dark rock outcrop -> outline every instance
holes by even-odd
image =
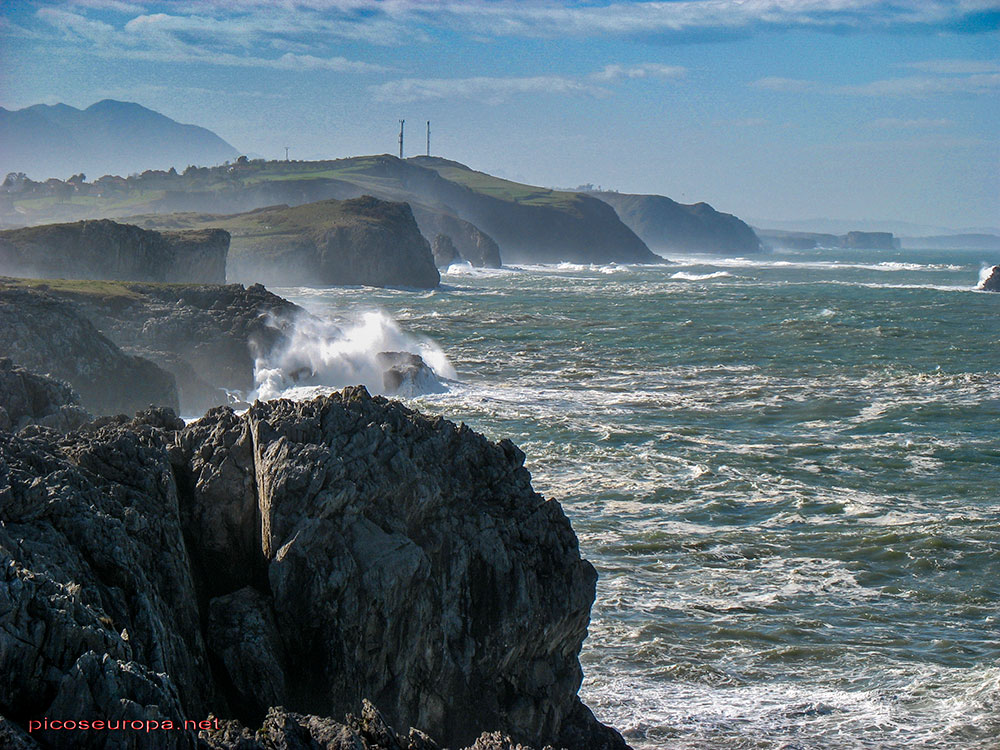
[[[376,361],[383,371],[383,393],[410,397],[422,394],[440,392],[444,390],[440,381],[433,371],[420,356],[409,352],[381,352],[376,355]]]
[[[0,434],[0,554],[5,559],[0,591],[0,714],[22,730],[36,719],[120,718],[181,721],[213,714],[226,718],[199,740],[214,748],[433,748],[437,745],[512,748],[515,742],[588,750],[622,750],[622,737],[597,722],[576,696],[582,675],[577,656],[587,628],[596,575],[580,557],[575,536],[559,505],[533,492],[522,454],[510,441],[492,443],[468,429],[352,388],[308,403],[273,402],[254,405],[243,417],[221,407],[187,428],[166,409],[99,421],[61,438],[44,431]],[[70,739],[76,747],[195,747],[194,733],[40,732],[31,735],[47,745]],[[397,736],[389,726],[423,729]]]
[[[53,224],[0,231],[0,274],[31,278],[62,278],[187,283],[224,283],[226,278],[226,261],[230,238],[228,233],[220,229],[185,232],[158,232],[103,219],[63,224]]]
[[[229,391],[249,392],[254,387],[254,364],[256,357],[269,351],[281,342],[294,317],[305,313],[298,306],[268,291],[261,285],[167,285],[129,284],[122,287],[129,294],[114,296],[51,290],[51,294],[66,296],[105,335],[123,349],[151,360],[174,376],[179,389],[180,408],[184,414],[201,414],[209,408],[230,403]]]
[[[665,252],[724,253],[755,253],[761,251],[761,244],[753,229],[733,215],[719,212],[705,202],[687,205],[659,195],[641,195],[610,192],[595,192],[594,196],[611,205],[625,224],[630,228],[652,249]]]
[[[995,292],[1000,292],[1000,265],[993,265],[983,276],[982,280],[977,288],[981,290]]]
[[[36,374],[15,365],[9,358],[0,358],[0,430],[17,430],[29,424],[36,424],[62,431],[75,430],[92,418],[79,404],[79,396],[66,384],[48,377]]]
[[[435,238],[439,235],[446,236],[451,242],[458,256],[472,265],[478,267],[501,268],[501,258],[500,249],[495,240],[473,224],[443,211],[436,211],[420,204],[411,202],[414,215],[424,236],[430,238]],[[448,265],[442,263],[443,259],[435,249],[435,260],[439,268]],[[458,261],[449,260],[448,264]]]
[[[462,259],[455,246],[450,236],[445,234],[437,234],[431,242],[431,246],[436,266],[440,269],[449,267],[451,264],[461,262]]]
[[[175,380],[171,375],[149,360],[125,353],[104,335],[71,303],[37,289],[0,286],[0,338],[4,355],[31,371],[48,374],[71,385],[80,396],[82,407],[95,414],[133,413],[152,405],[164,405],[175,409],[179,406]]]

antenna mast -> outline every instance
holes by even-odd
[[[399,143],[399,158],[403,159],[404,128],[405,119],[399,120],[400,126],[400,130],[398,139]]]
[[[285,161],[288,162],[289,160],[289,147],[285,145],[285,153],[286,151],[285,157]]]
[[[426,146],[426,154],[429,158],[431,152],[430,151],[430,139],[431,131],[430,122],[428,119],[427,123]]]

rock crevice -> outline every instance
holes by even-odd
[[[149,410],[133,420],[105,417],[63,437],[40,426],[0,435],[0,546],[5,572],[0,594],[0,714],[22,727],[37,717],[115,716],[179,720],[215,714],[227,720],[200,738],[177,732],[163,747],[264,748],[289,747],[367,748],[504,747],[549,745],[586,750],[625,748],[620,736],[598,723],[576,696],[582,677],[578,654],[587,629],[596,580],[559,505],[534,493],[521,451],[508,441],[493,443],[464,426],[422,415],[356,387],[305,403],[258,402],[241,416],[222,406],[187,427],[166,409]],[[135,747],[105,743],[107,735],[80,733],[78,747]],[[421,728],[399,736],[389,726]]]

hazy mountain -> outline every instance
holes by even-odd
[[[91,179],[107,174],[125,175],[150,169],[167,169],[174,167],[181,171],[189,165],[214,165],[240,155],[236,149],[211,131],[198,126],[182,124],[135,103],[104,100],[82,110],[63,104],[37,105],[13,111],[0,108],[0,174],[23,172],[36,181],[54,177],[64,179],[81,171]]]

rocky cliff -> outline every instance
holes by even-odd
[[[226,261],[230,239],[228,233],[217,228],[194,232],[157,232],[104,219],[47,225],[0,231],[0,274],[31,278],[67,278],[186,283],[225,283]]]
[[[279,205],[227,216],[186,213],[165,216],[145,216],[136,218],[146,226],[203,228],[223,227],[232,234],[228,273],[230,280],[288,286],[329,286],[354,285],[434,288],[441,282],[428,241],[423,237],[408,205],[380,200],[369,195],[345,200],[329,199],[297,206]]]
[[[559,505],[534,493],[520,451],[508,441],[496,443],[441,418],[429,418],[356,388],[306,403],[257,403],[243,417],[221,407],[188,427],[164,410],[99,421],[66,436],[31,426],[18,435],[0,431],[0,552],[5,560],[0,589],[0,734],[14,747],[387,748],[425,750],[440,747],[513,748],[512,741],[585,750],[624,749],[620,735],[598,723],[576,696],[582,675],[577,656],[586,631],[596,580]],[[196,738],[193,732],[52,731],[41,721],[91,719],[176,722],[211,714],[222,718]],[[388,727],[421,729],[399,736]]]
[[[760,240],[749,226],[733,215],[719,212],[706,203],[687,205],[659,195],[640,195],[609,192],[597,192],[592,195],[612,206],[622,221],[638,235],[649,247],[661,252],[721,253],[739,254],[760,252],[761,248]]]
[[[96,414],[132,413],[153,404],[179,408],[176,382],[171,375],[147,359],[124,352],[103,334],[69,301],[58,298],[41,288],[24,288],[0,283],[0,341],[5,356],[32,371],[49,374],[68,383],[79,393],[83,407]]]

